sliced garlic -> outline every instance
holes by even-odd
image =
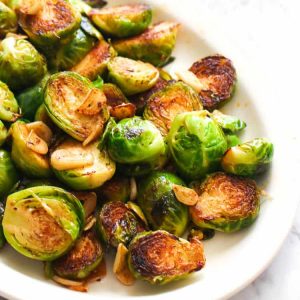
[[[53,137],[53,135],[51,130],[46,124],[41,121],[38,121],[34,122],[26,124],[26,126],[30,132],[32,129],[35,133],[37,135],[42,139],[49,145],[50,144]]]
[[[208,88],[207,84],[204,84],[206,83],[200,81],[198,77],[192,72],[187,70],[183,70],[181,71],[176,71],[175,74],[177,75],[178,79],[182,80],[184,82],[189,85],[193,88],[198,92],[202,91],[203,90],[207,90]]]
[[[94,115],[98,114],[106,103],[106,97],[102,90],[97,89],[95,88],[96,89],[91,89],[83,101],[76,110],[77,111],[82,114],[87,115]]]
[[[196,204],[199,198],[197,192],[192,189],[179,185],[173,184],[173,191],[175,194],[177,200],[182,203],[188,206],[192,206]]]
[[[28,135],[26,139],[26,147],[30,149],[36,153],[43,155],[47,154],[48,152],[48,146],[46,142],[42,139],[32,130],[31,130]]]

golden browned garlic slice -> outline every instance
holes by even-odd
[[[178,201],[188,206],[192,206],[196,204],[198,200],[198,194],[192,189],[179,185],[173,184],[173,191]]]

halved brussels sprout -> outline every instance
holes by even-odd
[[[152,170],[163,167],[163,166],[167,159],[167,148],[163,138],[157,128],[150,121],[144,120],[138,117],[131,118],[125,119],[122,120],[112,128],[108,134],[107,143],[107,148],[109,153],[113,160],[119,163],[118,168],[125,174],[134,176],[148,173]]]
[[[0,203],[6,195],[11,191],[18,181],[19,178],[18,173],[11,159],[10,153],[4,150],[0,150]]]
[[[130,243],[128,257],[128,266],[135,278],[144,280],[149,282],[152,284],[164,284],[187,277],[190,273],[201,270],[205,264],[205,260],[204,251],[202,243],[196,240],[188,241],[162,230],[151,232],[144,232],[137,235]]]
[[[47,125],[48,127],[52,129],[56,127],[55,126],[48,114],[45,106],[43,102],[36,111],[34,118],[34,121],[40,121]]]
[[[271,164],[274,150],[274,146],[271,142],[264,138],[257,138],[242,144],[240,144],[229,149],[225,154],[221,161],[222,167],[226,172],[238,175],[245,176],[253,176],[260,173],[264,172]]]
[[[81,143],[74,140],[68,139],[57,146],[51,154],[50,162],[54,173],[59,180],[70,187],[75,190],[88,190],[96,188],[100,186],[114,175],[115,171],[115,164],[109,157],[105,150],[100,151],[97,146],[97,143],[92,143],[87,146],[83,147]]]
[[[197,93],[189,86],[182,82],[175,82],[167,85],[166,87],[155,93],[148,99],[143,115],[145,119],[152,121],[160,131],[163,136],[166,136],[170,130],[171,124],[175,117],[179,114],[185,112],[200,110],[203,108]]]
[[[236,73],[235,69],[230,60],[223,56],[219,55],[215,55],[206,57],[194,63],[189,70],[195,74],[201,83],[203,87],[199,92],[200,97],[203,104],[204,108],[211,111],[217,107],[221,104],[230,99],[233,93],[236,81]]]
[[[1,41],[0,48],[0,80],[7,84],[11,90],[20,90],[26,88],[35,84],[40,81],[46,72],[46,62],[44,58],[27,40],[21,39],[17,39],[16,37],[10,36]]]
[[[94,48],[77,64],[71,70],[80,74],[90,79],[91,80],[95,80],[99,74],[101,76],[107,69],[107,65],[110,60],[118,54],[116,52],[110,44],[103,40],[100,40]]]
[[[107,4],[107,1],[105,0],[83,0],[85,3],[94,8],[101,8]]]
[[[260,203],[258,190],[255,181],[248,178],[244,178],[228,174],[222,172],[218,172],[208,176],[202,183],[194,182],[192,186],[195,189],[199,196],[196,205],[190,208],[190,214],[193,222],[201,228],[208,228],[226,232],[232,232],[237,231],[252,224],[258,216]]]
[[[174,174],[166,172],[154,172],[138,181],[138,189],[137,202],[142,209],[151,227],[155,230],[160,229],[165,230],[176,235],[181,236],[187,228],[188,222],[188,210],[186,206],[177,200],[173,190],[173,184],[185,185],[183,181]]]
[[[218,166],[221,159],[227,148],[227,142],[224,134],[221,128],[214,120],[209,117],[209,113],[206,111],[197,111],[193,112],[188,112],[177,115],[172,123],[168,138],[169,147],[175,164],[181,174],[185,177],[191,179],[196,179],[202,177],[207,173],[214,170]]]
[[[0,200],[0,250],[4,245],[6,240],[5,239],[3,231],[2,222],[3,217],[4,213],[4,206],[2,202]]]
[[[84,226],[84,213],[83,208],[79,200],[71,194],[60,188],[49,186],[43,186],[29,188],[15,193],[8,196],[3,220],[3,228],[6,239],[13,248],[20,253],[28,257],[39,260],[48,261],[54,260],[67,252],[73,245],[79,236]]]
[[[77,12],[78,11],[82,14],[83,14],[87,15],[92,9],[92,7],[88,5],[85,1],[81,0],[69,0],[69,1],[76,10],[77,8]]]
[[[145,63],[141,61],[134,61],[134,60],[122,57],[114,57],[108,64],[109,75],[109,79],[118,85],[125,94],[126,95],[131,95],[139,93],[148,90],[154,86],[159,77],[159,71],[154,67],[150,64]]]
[[[20,117],[19,112],[19,107],[13,93],[11,92],[6,84],[0,81],[0,120],[12,122],[16,121],[17,118]]]
[[[214,110],[211,116],[225,132],[234,133],[242,130],[246,127],[246,123],[238,118],[236,117],[224,114],[218,110]]]
[[[51,262],[47,262],[46,268],[48,275],[56,275],[65,278],[77,280],[84,279],[90,275],[99,265],[102,261],[104,252],[100,243],[98,240],[94,231],[90,230],[83,233],[83,234],[76,242],[73,248],[66,254],[58,259]]]
[[[225,136],[226,138],[228,150],[230,148],[238,145],[241,144],[241,140],[240,139],[237,135],[233,134],[226,134]]]
[[[51,51],[72,37],[72,34],[80,27],[81,15],[79,11],[67,0],[48,0],[40,3],[35,12],[29,13],[20,7],[19,10],[19,24],[29,37],[31,41],[45,51],[46,53],[51,55]]]
[[[113,47],[114,47],[120,56],[128,57],[132,59],[145,61],[150,63],[156,66],[162,66],[168,61],[175,46],[177,33],[178,32],[179,24],[175,22],[160,22],[149,28],[144,32],[137,36],[126,39],[117,40],[112,42]]]
[[[17,21],[17,17],[14,11],[8,7],[2,2],[0,2],[0,38],[6,37],[5,36],[6,34],[11,32],[13,33],[17,31],[18,24]]]
[[[213,238],[215,234],[215,230],[214,229],[202,228],[203,229],[197,228],[192,228],[189,233],[187,238],[190,242],[191,241],[194,239],[198,239],[199,241],[206,240]]]
[[[18,121],[13,123],[11,127],[12,141],[12,153],[11,151],[12,158],[17,167],[26,175],[33,178],[49,178],[52,174],[50,167],[49,160],[47,155],[52,138],[52,133],[48,126],[41,122],[26,123],[22,121]]]
[[[52,75],[49,79],[45,88],[45,105],[48,113],[52,120],[57,126],[77,140],[83,141],[84,146],[85,145],[99,137],[109,116],[106,104],[106,98],[102,90],[96,89],[89,80],[78,74],[73,72],[63,72]]]
[[[139,218],[122,202],[116,201],[105,203],[97,215],[97,228],[101,237],[107,244],[111,246],[116,247],[121,243],[126,245],[133,239],[136,234],[145,230],[145,226]]]
[[[0,148],[3,145],[6,140],[8,133],[6,128],[1,120],[0,121]]]
[[[101,9],[102,10],[96,9],[92,10],[89,14],[90,18],[96,25],[100,30],[109,35],[120,38],[133,36],[141,33],[150,25],[152,18],[152,12],[151,8],[147,5],[143,4],[129,4],[127,5],[122,5],[105,8]]]

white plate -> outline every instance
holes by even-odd
[[[218,52],[232,59],[238,72],[238,87],[234,98],[223,110],[239,116],[249,124],[243,136],[244,140],[261,136],[268,137],[275,143],[275,154],[272,169],[260,179],[260,184],[271,194],[272,200],[263,202],[260,216],[255,224],[250,228],[238,233],[228,235],[219,233],[210,241],[205,242],[205,250],[207,258],[207,265],[203,270],[193,275],[189,279],[161,287],[153,286],[140,282],[132,287],[124,287],[115,280],[111,273],[102,281],[92,285],[88,294],[76,293],[60,287],[43,278],[42,264],[25,258],[7,247],[0,253],[0,294],[8,298],[37,300],[58,299],[86,300],[91,299],[122,299],[139,296],[139,299],[148,299],[150,295],[157,299],[176,299],[196,296],[205,299],[217,299],[229,297],[246,285],[261,273],[277,252],[291,226],[299,194],[293,190],[297,183],[296,171],[299,166],[299,154],[295,152],[299,143],[289,121],[293,116],[282,111],[275,85],[276,73],[268,72],[268,77],[262,75],[264,71],[259,64],[262,60],[250,54],[252,48],[254,54],[257,43],[253,36],[259,36],[259,28],[253,27],[257,32],[248,38],[237,38],[242,37],[229,15],[223,1],[223,6],[224,16],[219,15],[216,21],[211,13],[214,8],[208,3],[217,3],[208,1],[154,0],[149,2],[154,8],[156,20],[178,20],[182,25],[175,52],[176,60],[169,69],[187,68],[196,60],[204,56]],[[107,269],[112,269],[109,263]],[[113,1],[117,3],[126,1]]]

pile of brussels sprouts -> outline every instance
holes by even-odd
[[[220,55],[206,57],[194,63],[189,70],[171,76],[161,68],[171,61],[179,24],[170,20],[151,25],[152,9],[144,4],[133,4],[103,8],[105,1],[59,0],[8,0],[0,2],[0,174],[0,249],[7,242],[18,252],[27,257],[44,262],[46,275],[58,283],[77,291],[86,291],[88,282],[99,280],[106,274],[104,256],[107,249],[115,253],[114,272],[118,280],[127,286],[133,284],[135,279],[142,279],[154,284],[164,284],[199,270],[206,264],[201,240],[212,237],[215,230],[229,233],[237,231],[253,223],[259,214],[260,192],[253,178],[267,169],[272,160],[273,146],[267,139],[258,138],[245,142],[240,141],[238,134],[246,127],[246,123],[236,117],[223,114],[218,108],[231,99],[236,83],[236,72],[230,60]],[[181,237],[187,233],[187,240]]]

